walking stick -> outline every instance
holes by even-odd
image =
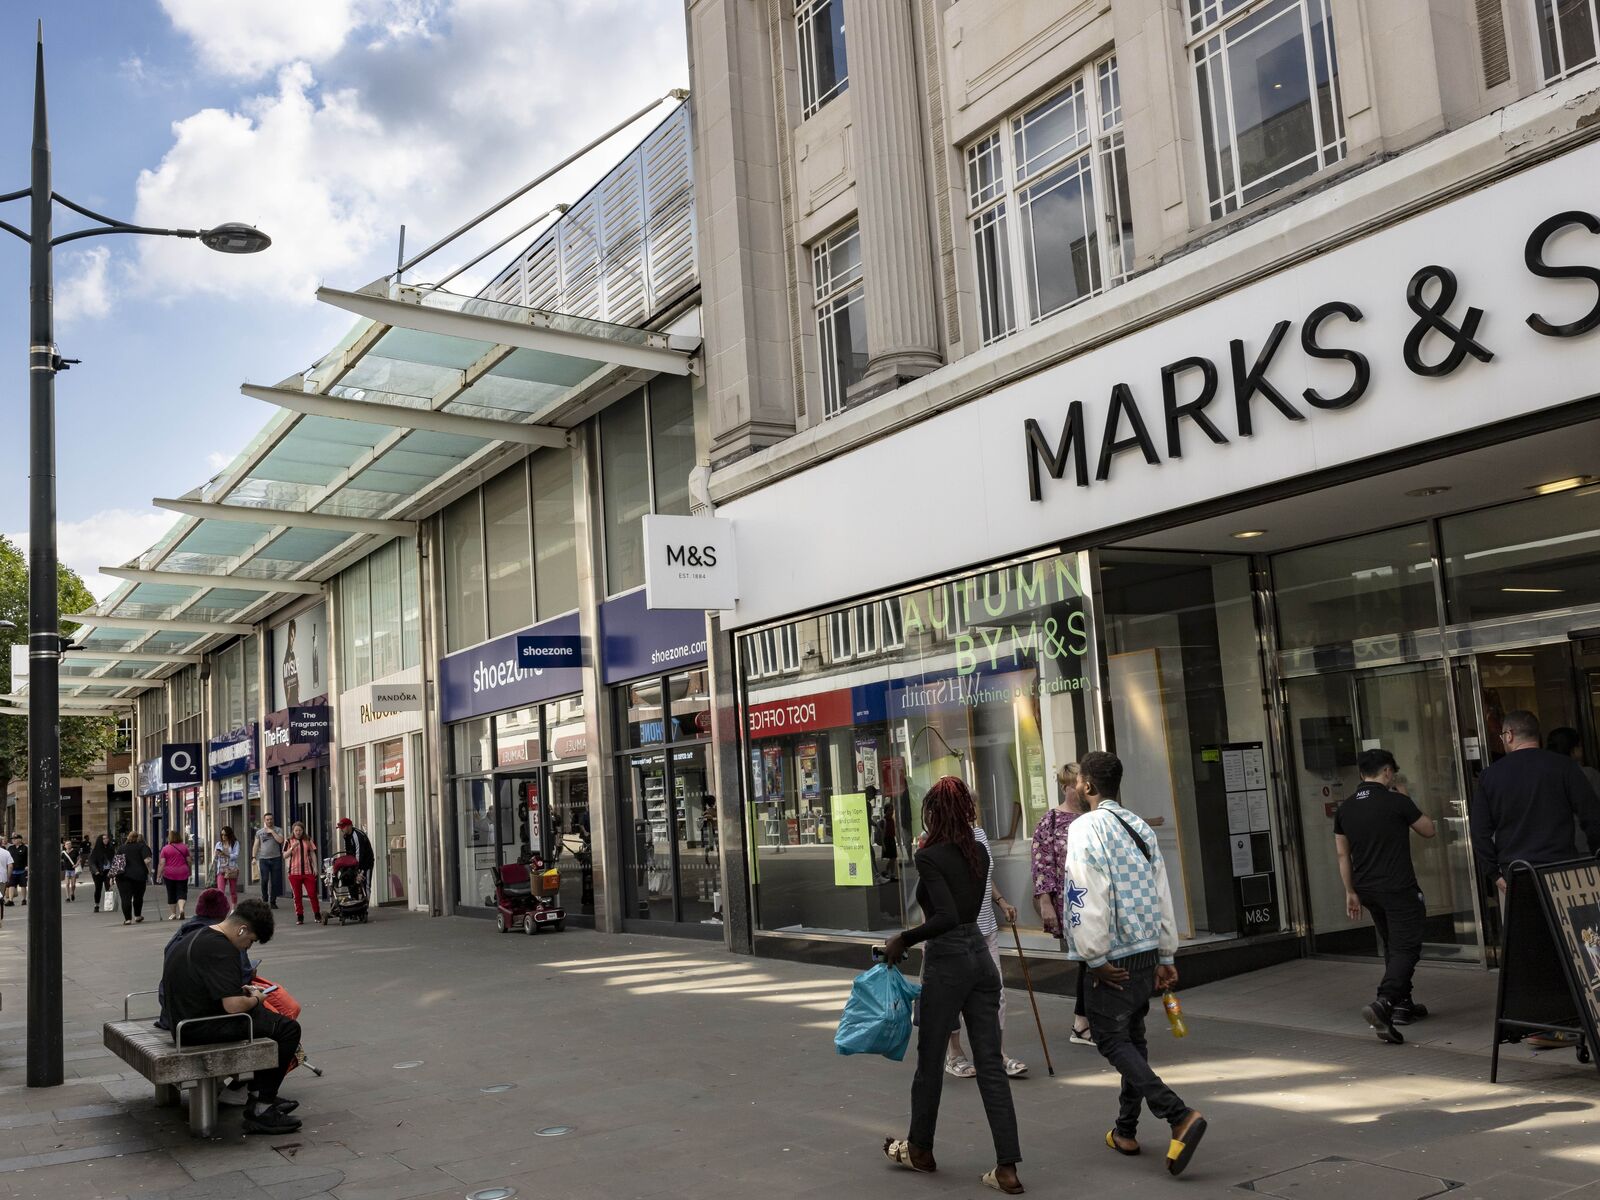
[[[1031,982],[1031,977],[1020,940],[1020,936],[1014,921],[1009,922],[1012,931],[1037,1027],[1041,1041],[1041,1045],[1046,1061],[1048,1074],[1053,1077],[1054,1071],[1033,988]]]

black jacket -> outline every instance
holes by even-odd
[[[343,834],[343,852],[356,858],[360,869],[367,872],[371,872],[375,864],[375,855],[370,837],[363,831],[353,827]]]
[[[1575,817],[1592,846],[1600,846],[1600,803],[1578,764],[1570,757],[1534,747],[1513,751],[1487,768],[1481,776],[1469,811],[1473,846],[1485,881],[1499,878],[1517,860],[1539,865],[1582,858],[1575,841]]]

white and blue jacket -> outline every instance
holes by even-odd
[[[1092,812],[1078,817],[1070,826],[1066,867],[1066,906],[1071,959],[1085,961],[1091,967],[1156,950],[1160,964],[1173,964],[1178,941],[1173,904],[1164,860],[1152,829],[1139,817],[1110,800],[1103,800]],[[1148,863],[1122,821],[1136,832],[1152,856]]]

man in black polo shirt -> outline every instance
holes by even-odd
[[[1600,803],[1578,763],[1571,756],[1554,753],[1541,747],[1538,720],[1532,713],[1520,710],[1507,713],[1502,720],[1501,738],[1506,754],[1483,771],[1470,807],[1472,842],[1484,881],[1493,881],[1503,896],[1506,889],[1505,873],[1513,862],[1524,861],[1536,866],[1581,858],[1575,833],[1580,825],[1590,847],[1600,847]]]
[[[184,1045],[240,1041],[248,1035],[277,1042],[278,1060],[275,1068],[254,1071],[243,1119],[246,1133],[277,1134],[297,1131],[302,1124],[290,1115],[298,1103],[278,1097],[278,1089],[301,1041],[300,1024],[264,1007],[261,989],[245,985],[240,954],[255,944],[270,942],[276,924],[270,907],[262,900],[250,898],[241,901],[222,922],[194,930],[167,950],[162,980],[163,1016],[176,1041],[181,1021],[230,1015],[236,1019],[209,1021],[181,1030]]]
[[[1391,752],[1371,748],[1358,755],[1357,766],[1363,783],[1337,810],[1334,829],[1340,872],[1345,887],[1347,915],[1357,921],[1364,906],[1370,914],[1385,949],[1385,971],[1375,1001],[1362,1012],[1381,1040],[1397,1045],[1405,1040],[1396,1027],[1427,1016],[1427,1009],[1412,1000],[1413,975],[1421,954],[1426,910],[1410,854],[1410,833],[1431,839],[1437,832],[1433,821],[1401,790],[1394,788],[1399,768]]]

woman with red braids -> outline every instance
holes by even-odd
[[[932,1149],[943,1082],[947,1035],[960,1018],[966,1021],[979,1088],[994,1142],[997,1166],[981,1178],[987,1186],[1011,1195],[1024,1191],[1015,1170],[1020,1158],[1016,1119],[1001,1049],[999,1013],[1002,982],[978,922],[989,874],[989,853],[975,838],[971,819],[976,807],[966,784],[955,776],[944,776],[933,785],[922,803],[926,837],[914,860],[920,879],[916,895],[926,920],[888,939],[884,953],[890,965],[901,961],[911,947],[925,943],[916,1074],[912,1086],[912,1114],[908,1136],[904,1140],[886,1139],[883,1152],[895,1163],[921,1173],[937,1170]]]

